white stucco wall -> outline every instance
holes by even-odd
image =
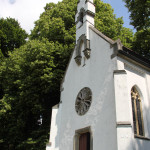
[[[115,95],[116,113],[116,118],[117,136],[118,150],[133,150],[133,148],[132,144],[129,144],[131,140],[132,136],[131,120],[129,108],[129,103],[128,98],[129,100],[128,89],[127,78],[127,74],[125,70],[117,70],[115,71],[114,72],[114,79]]]
[[[150,99],[150,72],[147,71],[138,66],[123,59],[118,57],[117,64],[118,68],[121,70],[125,70],[127,74],[126,76],[127,80],[128,99],[127,100],[129,103],[129,108],[127,113],[130,113],[130,117],[129,120],[131,120],[131,136],[128,137],[128,140],[130,137],[130,141],[125,144],[128,149],[130,149],[131,145],[133,150],[149,150],[150,148],[150,141],[148,140],[136,138],[134,137],[133,124],[132,114],[131,97],[131,88],[135,85],[137,89],[140,94],[142,101],[143,118],[144,124],[145,137],[148,138],[150,138],[150,125],[149,127],[150,121]],[[119,136],[123,135],[123,130],[121,130],[118,134]],[[118,139],[118,143],[121,143],[122,141],[121,142],[122,138]],[[121,108],[121,105],[120,106]]]
[[[46,150],[59,150],[59,135],[61,120],[61,103],[57,105],[52,108],[52,111],[51,124],[50,134],[49,141],[46,146]]]
[[[145,137],[150,139],[150,116],[150,72],[149,72],[134,64],[125,60],[125,59],[118,57],[111,58],[113,51],[110,46],[110,44],[103,39],[90,29],[89,30],[89,35],[91,50],[91,57],[88,59],[86,59],[82,51],[84,49],[84,45],[81,46],[82,59],[80,67],[77,65],[74,59],[76,55],[75,50],[71,60],[62,86],[61,99],[62,103],[60,104],[59,109],[54,109],[53,112],[54,118],[52,123],[51,136],[50,140],[51,146],[47,145],[47,150],[73,150],[75,132],[76,130],[90,126],[92,131],[93,141],[93,150],[103,149],[108,150],[149,150],[150,146],[150,141],[148,140],[136,138],[134,136],[132,116],[131,97],[130,93],[133,86],[136,86],[140,94],[142,100],[142,104],[144,124]],[[76,113],[75,108],[75,102],[78,92],[85,87],[89,87],[92,92],[92,102],[91,106],[89,110],[84,116],[80,116]]]
[[[82,63],[79,67],[76,63],[74,59],[75,55],[75,51],[67,71],[63,85],[64,91],[61,92],[61,98],[62,102],[61,107],[61,122],[59,128],[59,150],[73,150],[73,139],[75,134],[75,130],[76,130],[90,126],[92,131],[93,137],[93,150],[101,149],[110,150],[116,150],[117,148],[116,120],[115,107],[114,89],[113,74],[114,67],[113,62],[110,57],[113,51],[110,49],[110,45],[104,40],[91,30],[89,31],[90,35],[91,56],[87,61],[82,52]],[[89,87],[92,92],[92,103],[90,108],[88,112],[84,116],[80,116],[76,113],[75,108],[75,102],[78,92],[85,87]]]

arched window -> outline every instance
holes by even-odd
[[[142,136],[144,136],[144,128],[143,119],[142,108],[141,99],[139,93],[135,87],[134,86],[131,90],[131,96],[132,106],[133,120],[134,130],[134,134]]]

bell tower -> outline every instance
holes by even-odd
[[[89,30],[89,26],[93,26],[94,28],[94,23],[95,9],[95,5],[93,4],[93,0],[79,0],[78,3],[77,8],[77,12],[75,17],[76,27],[76,57],[74,58],[76,62],[80,67],[81,63],[83,67],[85,65],[85,61],[90,58],[91,49],[90,48],[90,43]]]
[[[90,24],[92,26],[94,26],[94,22],[95,10],[95,5],[93,4],[93,0],[79,0],[78,3],[77,8],[77,12],[75,17],[76,29],[76,44],[77,42],[77,41],[80,37],[81,35],[85,34],[87,40],[88,38],[89,40],[89,28]]]

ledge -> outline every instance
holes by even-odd
[[[139,139],[146,140],[150,141],[150,138],[148,138],[144,136],[136,135],[135,133],[134,137]]]
[[[127,74],[125,70],[114,70],[114,74]]]
[[[127,121],[120,121],[122,122],[117,122],[116,127],[132,127],[131,123]]]

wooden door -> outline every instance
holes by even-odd
[[[90,133],[88,132],[86,133],[84,133],[80,135],[79,142],[79,150],[90,150]]]

